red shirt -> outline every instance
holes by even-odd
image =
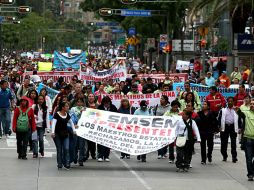
[[[28,127],[32,129],[32,131],[33,133],[36,129],[36,125],[35,121],[34,112],[32,108],[30,106],[30,109],[27,114],[28,114],[29,122],[30,125]],[[16,132],[17,124],[17,120],[19,116],[20,112],[18,108],[17,107],[14,111],[13,122],[13,128],[12,126],[13,132]],[[21,110],[24,114],[26,112],[28,108],[21,108]]]
[[[244,102],[244,98],[246,95],[246,93],[237,93],[234,97],[234,105],[238,107],[240,107]]]
[[[224,97],[221,93],[217,92],[214,96],[211,94],[210,93],[207,97],[206,95],[206,101],[209,102],[210,106],[210,110],[216,112],[220,112],[218,111],[222,108],[220,107],[225,107],[226,105],[226,101]],[[216,106],[219,104],[221,104],[221,106],[219,107]]]

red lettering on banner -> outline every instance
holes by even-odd
[[[110,123],[112,122],[108,123],[108,126],[114,128],[116,128],[116,123]]]
[[[150,129],[151,128],[142,128],[141,133],[143,135],[149,135]]]
[[[135,126],[134,131],[136,133],[140,133],[140,127],[139,126]]]
[[[160,94],[158,93],[154,94],[153,93],[154,98],[160,98]]]
[[[98,124],[100,125],[107,124],[107,122],[100,120],[100,122]]]
[[[160,129],[155,129],[157,128],[151,130],[153,131],[152,135],[157,135],[157,131]]]
[[[172,130],[170,129],[168,129],[168,133],[167,136],[171,136],[171,134]]]
[[[133,125],[131,125],[127,124],[125,127],[125,131],[127,132],[131,132],[133,127]]]
[[[165,136],[166,132],[166,129],[161,129],[159,135],[161,136]]]

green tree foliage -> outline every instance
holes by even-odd
[[[108,0],[86,0],[79,6],[85,11],[92,11],[96,12],[98,17],[100,17],[97,11],[101,8],[122,9],[135,9],[158,10],[163,10],[164,16],[156,16],[150,18],[134,17],[125,17],[117,16],[103,17],[103,19],[108,20],[112,20],[120,22],[123,28],[126,29],[133,26],[137,28],[138,33],[145,37],[157,37],[159,34],[166,33],[167,29],[166,28],[166,16],[168,13],[168,30],[170,31],[171,37],[179,37],[179,32],[182,25],[182,21],[184,16],[185,10],[189,5],[189,3],[184,3],[180,1],[173,3],[137,3],[133,5],[128,5],[122,4],[120,0],[114,0],[116,1]]]

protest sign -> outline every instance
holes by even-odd
[[[137,155],[146,154],[157,150],[175,141],[175,129],[178,122],[180,118],[179,116],[163,117],[159,117],[143,116],[123,114],[105,111],[94,109],[87,108],[82,114],[81,118],[78,123],[77,135],[81,137],[94,142],[113,149],[119,151],[129,154],[133,155]]]
[[[51,71],[47,72],[37,72],[37,74],[41,79],[41,81],[51,79],[52,77],[53,81],[57,81],[59,77],[63,77],[65,82],[70,82],[72,77],[75,75],[79,76],[79,72],[71,71],[70,72],[66,71]],[[30,72],[26,72],[22,75],[23,79],[26,75],[31,75],[34,73],[29,71]]]
[[[186,61],[184,61],[178,60],[176,66],[176,70],[182,71],[186,70],[190,70],[189,69],[190,62]]]
[[[76,70],[80,69],[80,64],[83,63],[83,64],[86,63],[86,56],[85,52],[82,52],[81,54],[74,56],[69,57],[62,54],[56,51],[54,53],[54,62],[53,67],[56,69],[61,69],[59,70],[71,68]]]
[[[38,71],[51,71],[52,69],[52,62],[38,62]]]
[[[124,98],[127,98],[130,102],[131,106],[137,109],[137,108],[141,107],[139,105],[142,100],[146,100],[149,108],[153,108],[157,105],[160,104],[160,99],[162,95],[164,95],[168,96],[169,100],[169,102],[171,102],[176,99],[176,95],[174,91],[168,91],[166,92],[157,93],[149,94],[143,94],[125,95],[115,94],[111,94],[107,95],[111,98],[113,104],[118,108],[120,107],[121,100]]]
[[[37,88],[37,92],[39,93],[40,92],[42,88],[46,88],[46,89],[48,93],[47,95],[49,96],[52,101],[56,96],[58,93],[59,95],[59,91],[53,89],[41,83],[40,83],[38,87]]]
[[[190,83],[190,85],[191,89],[196,91],[198,94],[202,103],[205,101],[206,96],[210,94],[210,90],[209,89],[210,87],[198,84]],[[230,97],[234,97],[238,92],[238,88],[218,88],[218,92],[220,92],[225,98]],[[177,94],[178,92],[179,91],[184,91],[184,83],[174,83],[173,85],[173,89]],[[249,92],[249,89],[246,89],[247,92]]]
[[[96,82],[100,82],[105,79],[110,80],[108,79],[113,79],[114,83],[115,82],[125,81],[127,76],[127,71],[125,65],[126,64],[116,64],[111,68],[105,71],[97,71],[89,67],[86,68],[86,71],[80,71],[80,77],[83,81],[84,79],[84,84],[88,85],[88,84],[92,85]]]

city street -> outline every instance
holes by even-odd
[[[11,190],[41,190],[60,189],[79,190],[88,189],[99,190],[103,189],[110,190],[166,190],[170,189],[175,190],[193,190],[191,189],[199,190],[203,189],[210,190],[222,190],[226,189],[235,190],[253,190],[254,182],[247,182],[244,152],[238,150],[238,155],[239,163],[233,164],[230,159],[226,163],[221,161],[222,159],[218,147],[215,148],[212,164],[200,165],[200,151],[197,145],[196,152],[193,158],[192,164],[193,168],[187,173],[177,173],[175,165],[168,163],[168,159],[158,160],[156,153],[148,154],[146,163],[137,162],[136,157],[132,156],[130,160],[120,160],[119,152],[112,151],[110,157],[112,162],[108,162],[99,163],[95,160],[88,160],[83,167],[73,164],[71,170],[67,171],[63,169],[57,171],[56,160],[55,147],[48,134],[45,144],[46,150],[44,158],[32,159],[32,153],[28,154],[28,160],[26,161],[17,159],[15,140],[14,136],[6,140],[5,138],[0,140],[0,189]]]

